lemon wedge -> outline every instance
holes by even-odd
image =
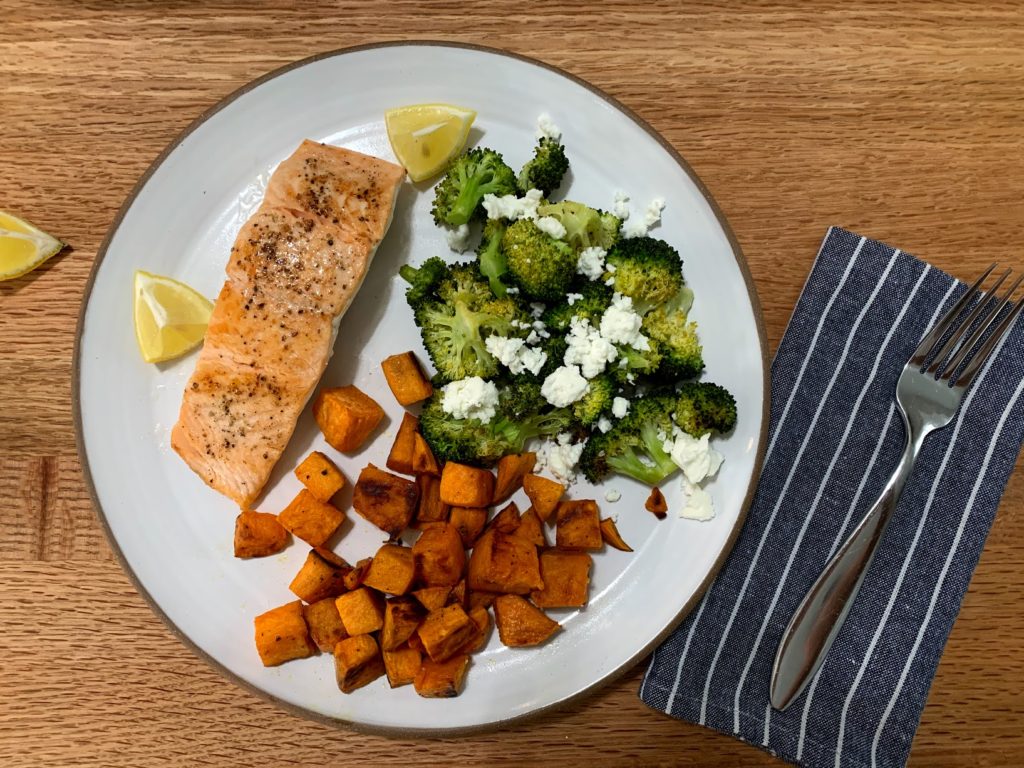
[[[403,106],[385,112],[385,122],[390,142],[396,156],[414,182],[425,180],[441,172],[465,145],[470,128],[476,116],[476,111],[452,105],[439,103]]]
[[[190,287],[171,278],[137,270],[134,275],[133,296],[134,327],[138,344],[144,360],[151,363],[169,360],[184,354],[198,345],[203,339],[213,307],[210,301]]]
[[[0,210],[0,281],[13,279],[29,272],[57,253],[64,247],[64,243],[39,229],[31,224],[8,213]]]

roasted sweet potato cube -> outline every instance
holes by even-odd
[[[423,531],[412,547],[417,580],[428,586],[454,586],[461,579],[466,563],[465,553],[461,537],[456,529],[448,523],[442,523]]]
[[[649,496],[645,503],[645,508],[652,513],[659,519],[664,519],[667,515],[667,503],[663,494],[659,488],[656,486],[652,488]]]
[[[410,548],[394,544],[384,544],[377,551],[363,580],[363,584],[388,594],[397,595],[403,595],[411,588],[415,575],[415,567],[413,553]]]
[[[520,512],[517,505],[513,502],[511,502],[497,513],[488,525],[489,529],[509,534],[515,532],[518,528],[520,524]]]
[[[594,500],[578,500],[576,501],[564,501],[559,504],[556,520],[556,544],[559,548],[588,550],[599,549],[603,546],[603,539],[600,528],[599,508]]]
[[[536,454],[532,452],[523,452],[525,453],[505,455],[496,463],[497,477],[492,500],[492,504],[498,504],[505,500],[521,487],[525,476],[533,470],[536,462]]]
[[[346,590],[352,591],[358,588],[362,585],[372,563],[372,557],[360,560],[346,575],[344,579],[344,583]]]
[[[308,628],[303,614],[301,601],[298,600],[275,608],[255,617],[254,622],[256,648],[264,666],[275,666],[290,660],[311,656],[317,650],[309,636]]]
[[[441,469],[429,446],[423,437],[417,432],[414,436],[413,461],[413,471],[415,475],[428,474],[436,476],[441,476]]]
[[[381,366],[388,384],[397,401],[404,407],[421,401],[429,397],[433,393],[433,388],[429,380],[424,374],[420,365],[412,351],[390,356],[381,362]]]
[[[485,527],[487,518],[487,510],[482,508],[452,507],[449,513],[449,522],[458,532],[465,548],[471,548]]]
[[[326,598],[302,607],[303,612],[312,640],[322,652],[333,653],[336,644],[348,636],[333,598]]]
[[[451,590],[450,586],[425,587],[411,593],[423,606],[428,612],[442,607],[447,604]]]
[[[384,418],[384,411],[378,403],[355,386],[350,386],[322,389],[314,401],[313,415],[327,442],[335,449],[342,452],[353,452],[359,449]]]
[[[340,641],[335,647],[334,652],[336,677],[339,688],[344,693],[349,693],[368,684],[385,673],[384,661],[377,643],[370,634],[363,634]]]
[[[457,696],[462,688],[470,662],[468,654],[460,654],[441,662],[425,659],[415,677],[413,682],[415,691],[421,696],[431,698],[448,698]]]
[[[611,546],[621,551],[633,552],[632,548],[628,546],[619,533],[616,524],[612,518],[606,518],[601,520],[599,525],[602,538]]]
[[[515,535],[525,539],[537,546],[544,547],[547,545],[543,529],[544,527],[543,523],[532,507],[520,516],[519,524],[513,533]]]
[[[545,614],[541,610],[519,595],[501,595],[494,600],[495,621],[501,642],[506,646],[515,647],[540,645],[560,629],[560,625]]]
[[[346,591],[345,577],[352,568],[346,562],[328,550],[319,548],[310,550],[304,563],[290,584],[289,589],[306,603],[313,603],[326,598],[335,597]]]
[[[352,504],[354,509],[367,520],[389,534],[393,538],[398,536],[409,524],[416,510],[419,495],[419,491],[415,482],[381,470],[370,463],[361,473],[354,489]]]
[[[467,608],[470,612],[479,607],[487,608],[491,606],[498,593],[476,590],[469,590],[466,603]]]
[[[452,589],[449,595],[447,604],[457,604],[466,607],[467,587],[465,579],[458,582]]]
[[[440,478],[430,474],[422,474],[417,476],[416,481],[419,491],[419,501],[415,519],[418,527],[427,522],[443,522],[448,520],[449,514],[449,505],[441,501],[440,494]]]
[[[315,547],[323,545],[334,533],[345,519],[345,513],[330,503],[318,500],[309,490],[304,488],[278,516],[279,522],[294,535]]]
[[[470,617],[476,626],[476,630],[467,640],[459,650],[458,653],[472,654],[482,649],[486,644],[491,624],[490,615],[486,607],[481,606],[469,611]]]
[[[540,555],[540,569],[544,587],[531,593],[531,598],[536,605],[542,608],[581,607],[588,601],[589,576],[592,563],[592,557],[585,552],[556,550],[544,550]]]
[[[276,515],[254,511],[242,511],[236,519],[234,537],[234,556],[240,558],[263,557],[281,552],[288,544],[288,532],[280,523]]]
[[[469,589],[503,593],[528,594],[531,590],[543,588],[536,545],[520,537],[488,529],[477,541],[468,564],[467,579]]]
[[[546,522],[558,504],[565,492],[565,486],[553,480],[528,473],[523,479],[523,488],[535,511],[542,521]]]
[[[421,656],[426,655],[426,651],[418,634],[419,633],[414,633],[407,641],[408,646],[420,652]]]
[[[385,603],[384,622],[381,632],[380,645],[383,650],[393,650],[407,641],[409,637],[413,635],[427,613],[418,602],[408,597],[390,599]]]
[[[482,508],[488,506],[493,495],[494,483],[494,475],[488,470],[449,461],[444,466],[441,476],[440,495],[442,500],[449,505]]]
[[[380,593],[366,587],[361,587],[353,591],[343,594],[336,599],[336,605],[346,630],[350,636],[365,634],[379,630],[383,627],[384,615],[384,598]]]
[[[405,644],[393,650],[382,650],[382,654],[386,673],[390,687],[393,688],[412,683],[422,664],[422,656],[420,651]]]
[[[386,461],[386,466],[393,471],[409,475],[413,474],[413,461],[414,437],[418,429],[418,418],[406,412],[403,416],[389,455]]]
[[[419,626],[417,633],[432,661],[443,661],[453,655],[477,630],[477,625],[459,604],[453,604],[430,612]]]
[[[313,451],[294,471],[297,477],[314,497],[323,502],[329,501],[345,484],[344,476],[334,463],[325,455],[318,451]]]

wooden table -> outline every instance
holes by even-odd
[[[93,515],[76,454],[70,403],[72,346],[82,290],[101,239],[127,192],[159,151],[198,114],[252,78],[314,52],[385,39],[432,37],[500,46],[559,65],[606,90],[651,122],[692,163],[726,212],[750,263],[762,299],[772,348],[776,347],[826,227],[838,223],[907,249],[964,278],[995,258],[1021,264],[1024,233],[1024,10],[1012,3],[901,2],[889,8],[858,2],[693,5],[636,1],[574,6],[565,2],[349,3],[333,8],[311,3],[43,2],[0,2],[0,208],[18,212],[74,245],[73,249],[26,277],[0,285],[0,762],[5,766],[92,764],[125,765],[232,765],[340,762],[355,765],[508,761],[526,763],[769,765],[777,761],[752,747],[652,712],[636,696],[643,665],[583,703],[535,722],[490,735],[441,741],[396,741],[338,730],[293,717],[223,679],[184,647],[147,608],[113,558]],[[936,678],[911,757],[912,765],[1019,764],[1024,748],[1024,622],[1018,574],[1024,555],[1024,474],[1014,475]]]

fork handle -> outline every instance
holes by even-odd
[[[800,694],[819,668],[851,607],[873,557],[881,537],[916,461],[924,435],[914,435],[904,416],[906,440],[900,461],[878,498],[847,540],[831,559],[795,612],[784,633],[775,658],[771,679],[770,698],[773,707],[782,711]]]

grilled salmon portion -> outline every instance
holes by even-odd
[[[171,433],[171,446],[207,484],[247,509],[257,499],[291,436],[300,415],[327,365],[338,323],[363,282],[376,249],[388,229],[405,170],[389,162],[341,148],[306,141],[271,175],[262,205],[243,226],[231,250],[226,279],[213,311],[202,351],[184,393],[179,418]]]

